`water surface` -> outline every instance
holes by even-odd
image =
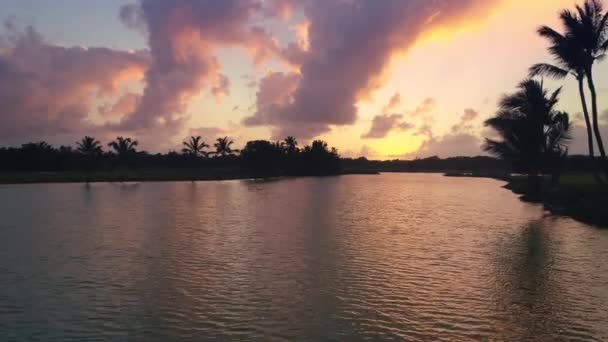
[[[501,188],[504,183],[492,179],[448,178],[431,174],[385,174],[378,176],[350,176],[269,181],[249,181],[118,184],[49,184],[0,186],[0,340],[130,340],[153,341],[212,339],[229,340],[344,340],[377,339],[418,340],[595,341],[608,340],[608,232],[575,221],[548,215],[537,205],[523,203],[510,192]]]

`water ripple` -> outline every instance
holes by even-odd
[[[1,186],[0,232],[0,340],[94,341],[115,340],[253,340],[276,341],[358,340],[453,341],[501,340],[512,341],[608,340],[608,233],[567,219],[547,216],[539,206],[523,203],[491,179],[455,179],[432,175],[393,174],[378,176],[353,176],[329,178],[306,178],[267,182],[238,181],[189,183],[147,183],[129,187],[100,183],[87,188],[78,184]]]

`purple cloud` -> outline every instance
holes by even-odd
[[[102,118],[112,119],[122,114],[118,112],[127,100],[121,97],[120,85],[126,80],[132,78],[140,78],[150,63],[149,55],[145,52],[127,52],[104,48],[64,47],[54,45],[48,42],[33,28],[29,27],[24,31],[20,31],[11,24],[5,24],[5,35],[0,35],[0,41],[5,41],[0,50],[0,131],[3,142],[27,139],[44,139],[59,135],[71,134],[99,129],[99,125],[90,121],[89,115],[97,100],[119,96],[118,103],[104,105],[106,109],[101,111]]]
[[[263,10],[262,2],[255,0],[178,0],[174,1],[156,0],[142,0],[138,3],[122,7],[120,17],[127,26],[140,28],[147,33],[152,63],[145,75],[145,87],[139,106],[120,122],[120,128],[137,129],[152,127],[181,127],[187,118],[183,114],[190,100],[205,87],[210,87],[212,95],[227,94],[229,80],[220,73],[220,65],[213,53],[215,47],[229,45],[242,46],[250,52],[255,61],[260,61],[279,51],[275,41],[263,28],[252,24],[254,17]]]
[[[254,114],[255,119],[247,120],[247,124],[269,125],[287,133],[301,132],[303,138],[310,138],[330,130],[333,125],[352,125],[357,119],[357,101],[379,87],[387,64],[395,51],[406,50],[425,32],[437,26],[468,17],[471,11],[489,7],[495,1],[467,0],[441,1],[413,0],[385,0],[381,1],[352,0],[348,1],[306,1],[303,6],[308,23],[308,50],[297,44],[290,44],[284,54],[289,61],[299,66],[300,80],[288,103]]]
[[[400,104],[400,94],[396,93],[389,101],[389,102],[383,109],[383,113],[374,117],[372,121],[372,124],[368,132],[362,135],[361,138],[366,139],[380,139],[386,137],[390,131],[395,129],[408,130],[414,127],[414,125],[407,122],[402,121],[404,115],[400,114],[390,114],[391,111],[397,110]]]

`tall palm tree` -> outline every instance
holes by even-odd
[[[185,147],[181,150],[184,154],[188,154],[196,157],[201,156],[207,156],[207,152],[203,150],[210,146],[203,141],[201,136],[191,136],[189,141],[182,142]]]
[[[562,35],[569,44],[573,44],[571,48],[578,50],[575,54],[576,60],[577,72],[584,72],[591,97],[591,107],[592,125],[597,144],[602,160],[605,173],[608,175],[608,164],[606,164],[606,155],[599,126],[597,103],[597,94],[594,82],[593,73],[593,67],[596,61],[602,60],[608,47],[608,12],[604,13],[603,4],[598,0],[585,0],[583,6],[576,5],[575,11],[563,10],[560,14],[560,18],[566,32]],[[546,37],[554,37],[552,39],[560,39],[555,31],[548,28],[542,28]]]
[[[231,155],[236,152],[238,152],[238,150],[232,149],[231,146],[234,142],[227,137],[222,137],[224,138],[218,138],[214,144],[214,146],[216,149],[215,154],[220,156],[224,156]]]
[[[284,143],[288,155],[293,155],[297,153],[298,149],[298,143],[296,139],[292,136],[289,136],[284,139]]]
[[[531,79],[526,79],[519,84],[516,93],[504,96],[499,103],[499,109],[496,115],[485,122],[486,125],[492,128],[501,136],[501,140],[486,139],[484,149],[497,156],[512,163],[515,169],[535,176],[544,171],[557,172],[557,163],[567,152],[568,132],[570,128],[568,114],[554,109],[558,101],[561,88],[557,89],[549,95],[541,82]]]
[[[135,147],[139,144],[137,140],[133,140],[130,138],[125,138],[118,136],[116,140],[109,143],[108,146],[112,148],[119,156],[123,156],[136,153]]]
[[[76,143],[77,148],[76,150],[80,153],[89,156],[94,156],[102,154],[102,149],[100,141],[99,141],[94,138],[89,136],[85,136],[82,140]]]
[[[530,77],[541,76],[547,76],[558,79],[562,79],[571,75],[577,80],[579,94],[586,126],[588,147],[588,152],[591,159],[595,160],[592,124],[590,119],[584,87],[585,75],[584,54],[578,43],[569,37],[566,37],[547,26],[543,26],[538,29],[539,35],[549,40],[550,44],[549,51],[555,60],[555,64],[543,63],[534,64],[529,70]],[[600,180],[597,168],[593,168],[596,179]]]

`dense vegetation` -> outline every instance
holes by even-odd
[[[561,88],[549,94],[542,83],[531,79],[523,81],[518,87],[518,91],[502,98],[499,105],[499,110],[496,116],[487,120],[486,124],[494,129],[500,136],[501,140],[487,139],[484,149],[509,162],[516,171],[537,177],[542,173],[548,173],[552,175],[553,182],[557,183],[562,167],[562,163],[567,152],[567,144],[569,137],[569,117],[567,113],[556,111],[554,108],[558,101]]]
[[[150,154],[144,151],[137,151],[138,141],[127,138],[120,137],[108,144],[109,150],[104,152],[102,144],[93,137],[86,136],[74,146],[53,147],[45,142],[27,143],[18,148],[0,148],[0,170],[10,179],[6,174],[30,172],[63,173],[72,173],[73,178],[80,180],[105,180],[138,179],[213,179],[280,176],[287,175],[304,175],[319,176],[337,174],[341,172],[340,158],[336,149],[328,147],[327,143],[319,140],[313,141],[311,145],[299,148],[297,142],[293,137],[289,137],[283,142],[271,142],[262,140],[248,142],[242,151],[231,148],[234,142],[227,137],[217,139],[213,151],[207,151],[208,145],[199,137],[192,137],[184,143],[182,153],[172,152],[165,154]]]

